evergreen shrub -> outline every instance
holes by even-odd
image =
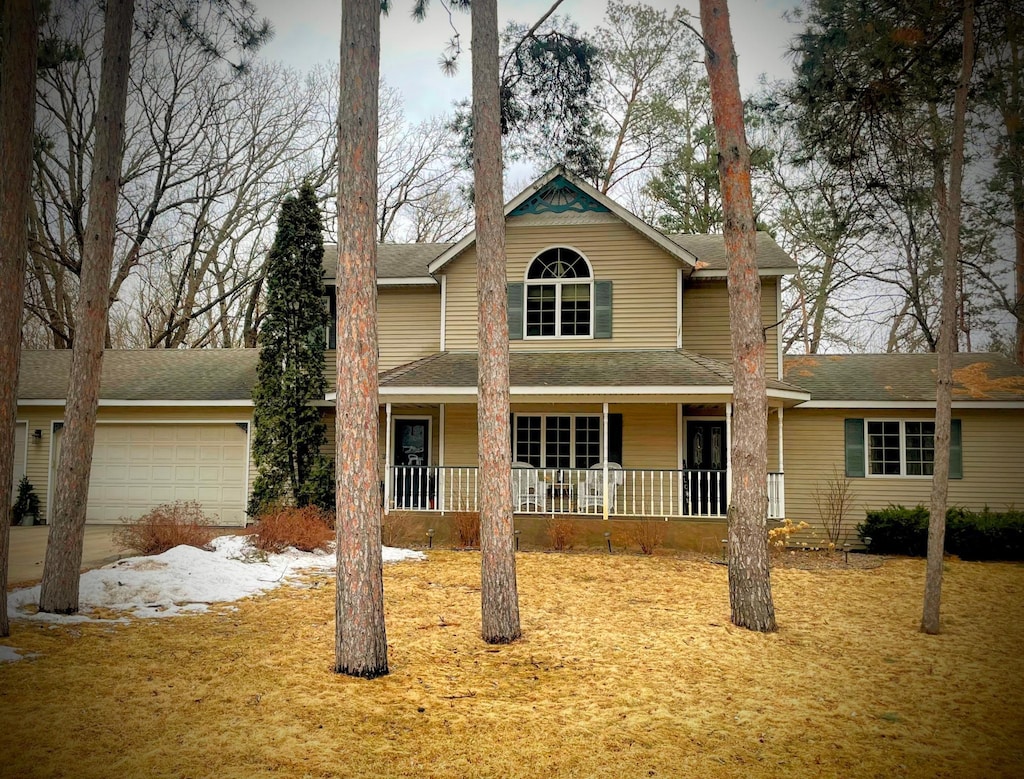
[[[987,508],[977,512],[958,507],[950,507],[947,512],[945,551],[966,560],[1024,560],[1024,512],[1012,509],[1004,512],[995,512]],[[856,527],[858,535],[872,553],[923,556],[927,555],[928,509],[921,505],[911,508],[898,505],[891,505],[886,508],[867,512],[865,521]]]
[[[22,476],[19,482],[16,498],[11,508],[11,525],[40,524],[40,500],[27,476]],[[31,522],[27,522],[29,517],[33,518]]]

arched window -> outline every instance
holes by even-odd
[[[542,252],[531,263],[527,271],[525,287],[525,338],[566,337],[593,337],[593,275],[587,260],[576,251],[563,247],[555,247]]]

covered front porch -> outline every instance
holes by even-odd
[[[717,519],[726,517],[733,483],[729,454],[732,440],[732,376],[727,365],[679,350],[657,352],[513,353],[510,357],[510,437],[513,508],[516,514],[610,518]],[[382,493],[385,511],[472,512],[479,509],[476,353],[443,353],[383,374],[380,383],[380,436]],[[769,381],[768,438],[768,517],[785,517],[784,446],[784,409],[806,399],[806,393],[783,383]]]

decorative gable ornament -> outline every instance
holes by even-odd
[[[560,174],[515,208],[509,215],[509,217],[530,214],[559,213],[571,212],[578,213],[594,212],[599,213],[611,213],[609,209],[571,183]]]

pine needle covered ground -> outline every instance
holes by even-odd
[[[39,656],[0,667],[0,776],[23,777],[313,777],[346,776],[657,777],[678,776],[1009,777],[1024,771],[1024,566],[949,562],[946,568],[943,635],[928,637],[918,633],[924,561],[892,559],[876,569],[803,570],[780,568],[772,572],[780,630],[771,636],[748,633],[729,624],[726,569],[712,563],[666,557],[536,553],[517,556],[524,639],[511,646],[487,647],[479,639],[479,554],[434,551],[427,560],[385,566],[391,675],[371,682],[332,675],[334,577],[310,577],[306,588],[287,587],[209,615],[108,625],[89,624],[58,628],[15,622],[12,643]]]

